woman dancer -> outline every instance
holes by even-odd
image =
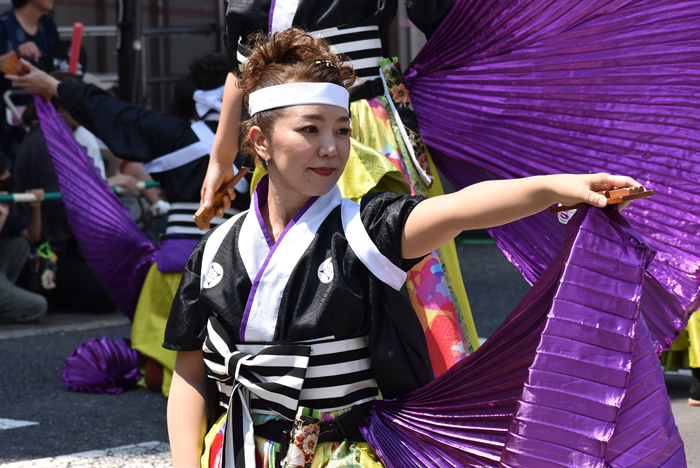
[[[349,466],[383,466],[357,432],[378,394],[392,399],[427,384],[434,377],[418,318],[398,292],[410,267],[462,231],[504,224],[538,212],[555,203],[572,204],[583,202],[602,207],[608,202],[596,190],[640,185],[628,177],[604,174],[561,175],[482,183],[436,199],[383,193],[364,196],[361,206],[342,197],[336,185],[351,153],[348,87],[355,81],[352,69],[342,63],[326,44],[295,28],[274,34],[270,40],[261,36],[240,77],[240,86],[251,112],[244,143],[268,169],[268,175],[257,185],[250,210],[231,219],[204,237],[195,249],[184,272],[167,327],[164,346],[178,352],[168,410],[168,421],[174,467],[197,465],[205,433],[209,429],[202,466],[273,466],[289,453],[288,466],[324,466],[332,458]],[[318,435],[318,421],[331,422],[342,416],[333,436],[314,447],[284,448],[295,417]],[[284,343],[261,351],[260,343]],[[291,371],[285,378],[279,373],[286,365]],[[292,401],[295,387],[299,401]]]
[[[351,107],[352,146],[347,166],[338,183],[342,195],[356,201],[369,192],[381,191],[430,197],[444,194],[440,179],[431,177],[435,170],[429,155],[421,146],[419,133],[407,131],[408,121],[396,112],[396,107],[411,113],[407,91],[394,106],[391,90],[385,87],[379,67],[384,55],[382,42],[397,11],[398,1],[363,0],[353,3],[351,8],[341,2],[310,0],[282,2],[270,2],[265,0],[241,1],[229,1],[226,16],[229,59],[232,70],[237,70],[250,54],[248,38],[258,31],[272,33],[294,26],[309,30],[311,35],[329,41],[333,50],[351,63],[358,78],[350,89]],[[478,347],[478,339],[462,278],[454,244],[452,240],[414,267],[407,277],[406,290],[424,328],[435,373],[440,374]],[[214,192],[233,176],[229,167],[238,150],[242,97],[236,85],[236,71],[228,75],[224,97],[220,130],[217,134],[202,192],[202,204],[211,203]],[[453,0],[428,1],[411,0],[405,2],[409,18],[429,37],[433,33],[452,6]],[[255,175],[254,183],[266,172],[262,167]]]

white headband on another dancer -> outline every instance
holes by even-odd
[[[249,112],[251,116],[263,111],[284,107],[311,104],[325,104],[337,106],[349,111],[350,96],[346,88],[332,83],[322,82],[292,82],[268,87],[255,91],[249,95]]]
[[[193,99],[195,102],[196,110],[200,118],[206,114],[211,110],[220,113],[222,109],[222,101],[225,87],[223,85],[217,88],[209,90],[196,90],[193,95]]]

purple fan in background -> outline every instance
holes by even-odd
[[[683,443],[675,424],[660,365],[646,321],[658,308],[643,316],[639,308],[640,294],[649,277],[644,274],[655,253],[614,208],[599,209],[585,206],[568,224],[562,251],[496,332],[476,351],[429,384],[399,399],[378,401],[362,434],[388,468],[487,467],[558,467],[587,468],[648,466],[674,468],[686,467]]]
[[[544,174],[605,172],[630,176],[657,193],[651,199],[635,201],[624,215],[658,253],[649,269],[649,280],[645,282],[642,309],[657,347],[666,349],[687,322],[688,315],[700,305],[700,44],[700,1],[666,0],[457,0],[448,15],[405,73],[424,141],[441,171],[458,189],[488,179],[521,177]],[[531,284],[539,278],[561,249],[565,226],[554,215],[544,212],[489,231],[500,249]],[[649,307],[662,308],[657,312],[648,311]]]
[[[130,340],[121,338],[115,340],[108,337],[98,339],[94,338],[81,345],[67,358],[62,371],[62,375],[68,390],[107,394],[119,394],[128,389],[134,388],[138,380],[142,378],[138,371],[138,353],[131,349]]]
[[[58,176],[59,184],[69,221],[85,257],[98,279],[126,316],[133,318],[138,298],[146,275],[155,258],[156,248],[139,228],[129,213],[102,178],[83,148],[75,141],[69,128],[50,103],[37,94],[35,101],[41,127]]]

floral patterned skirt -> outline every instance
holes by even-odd
[[[346,440],[342,442],[325,442],[317,444],[312,458],[307,457],[311,461],[306,468],[385,468],[368,444],[364,442],[353,442]],[[222,443],[226,420],[226,414],[223,414],[211,428],[205,438],[204,452],[201,459],[201,468],[221,468]],[[278,457],[284,458],[286,454],[280,452],[280,444],[261,437],[255,436],[256,452],[256,468],[275,468]],[[325,413],[323,421],[328,423],[348,410],[341,410],[335,412]],[[253,415],[254,424],[263,424],[275,417],[264,415]]]

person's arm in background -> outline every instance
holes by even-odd
[[[162,199],[160,189],[156,187],[151,187],[140,191],[141,195],[145,197],[149,205],[151,214],[156,217],[163,216],[169,211],[170,205],[167,201]],[[122,167],[123,172],[108,179],[109,185],[122,185],[119,181],[122,177],[127,177],[137,183],[139,181],[148,181],[153,180],[148,174],[144,174],[144,165],[134,162],[129,162]]]
[[[35,195],[39,201],[28,203],[29,209],[29,216],[26,229],[21,234],[32,244],[38,243],[41,239],[42,231],[41,208],[44,197],[44,189],[33,189],[26,192]]]
[[[202,186],[200,204],[204,206],[211,204],[217,191],[234,177],[232,166],[239,149],[240,124],[241,112],[243,104],[243,96],[237,85],[238,57],[238,47],[239,41],[246,37],[248,27],[245,19],[238,12],[239,2],[235,0],[229,0],[225,17],[224,43],[228,59],[230,72],[227,76],[222,104],[220,119],[206,175]],[[223,207],[214,215],[223,217],[223,211],[229,208],[234,195],[231,191],[228,196],[223,196]]]
[[[118,158],[144,163],[197,141],[197,137],[190,127],[190,123],[168,116],[161,112],[121,101],[93,85],[74,83],[61,83],[55,78],[26,62],[22,63],[30,69],[30,74],[22,76],[7,75],[15,87],[20,87],[29,93],[36,94],[45,92],[60,98],[65,109],[77,122],[103,141]]]
[[[215,193],[226,183],[233,179],[234,175],[232,167],[238,151],[240,128],[240,120],[242,105],[242,94],[237,85],[237,78],[234,72],[230,72],[226,80],[220,120],[201,193],[201,203],[204,207],[213,202]],[[224,210],[230,208],[230,197],[224,196]]]
[[[0,203],[0,230],[1,232],[4,227],[6,222],[9,215],[9,205],[5,203]]]

